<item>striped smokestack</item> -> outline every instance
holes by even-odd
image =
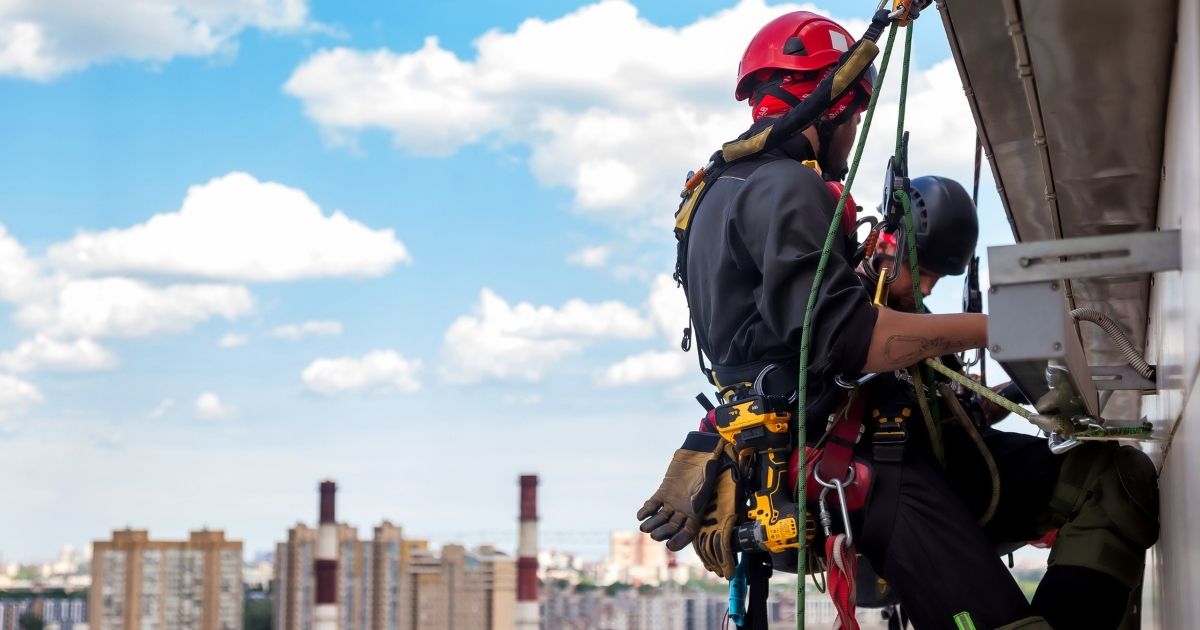
[[[332,481],[327,480],[320,483],[319,518],[315,559],[316,591],[313,630],[337,630],[337,585],[338,543],[335,513],[335,502],[336,484]]]
[[[538,565],[537,520],[537,491],[538,479],[536,475],[520,475],[520,504],[518,558],[516,630],[539,630],[539,619],[537,569]]]

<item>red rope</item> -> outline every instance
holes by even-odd
[[[837,612],[838,618],[834,626],[835,630],[860,630],[856,615],[856,573],[857,557],[853,547],[846,545],[846,536],[840,533],[826,540],[826,557],[829,562],[828,577],[828,591]]]

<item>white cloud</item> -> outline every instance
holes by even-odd
[[[512,305],[489,289],[481,290],[480,302],[474,315],[461,316],[452,323],[445,335],[442,377],[450,383],[471,383],[489,379],[537,381],[542,379],[546,370],[559,360],[583,349],[590,339],[603,338],[637,339],[653,335],[653,326],[634,309],[620,302],[610,301],[593,304],[575,299],[558,308],[521,303]]]
[[[389,132],[397,146],[418,153],[446,155],[465,145],[485,141],[529,145],[531,169],[542,184],[573,189],[577,208],[593,213],[626,217],[659,213],[669,218],[686,171],[699,165],[718,145],[742,132],[750,122],[748,106],[732,101],[733,72],[749,38],[766,22],[784,12],[813,5],[767,5],[761,0],[749,0],[680,28],[657,26],[640,17],[635,6],[624,0],[603,0],[555,20],[527,19],[514,32],[489,31],[475,40],[476,57],[463,60],[430,37],[419,50],[403,52],[341,48],[319,51],[297,67],[283,89],[302,101],[306,114],[334,141],[351,142],[359,132],[374,128]],[[866,23],[852,19],[846,26],[860,33]]]
[[[514,406],[532,406],[539,405],[543,400],[543,395],[535,393],[529,393],[519,394],[511,393],[503,395],[501,399],[504,404]]]
[[[108,277],[95,279],[63,281],[53,299],[25,304],[16,313],[17,322],[53,337],[142,337],[157,334],[182,332],[214,316],[232,320],[253,311],[254,301],[246,287],[221,284],[182,284],[157,287],[129,278]]]
[[[318,336],[340,336],[343,331],[343,325],[336,321],[307,321],[299,324],[289,324],[276,327],[271,332],[272,336],[279,338],[295,341],[311,335]]]
[[[156,407],[147,413],[147,417],[154,419],[160,419],[174,406],[175,402],[172,398],[165,398]]]
[[[308,3],[304,0],[275,0],[221,1],[203,0],[158,0],[151,2],[133,2],[126,0],[49,1],[45,0],[6,0],[0,4],[0,74],[39,81],[48,81],[66,72],[115,59],[127,59],[150,62],[166,62],[177,56],[201,57],[236,52],[238,35],[252,27],[274,33],[316,28],[308,19]]]
[[[909,155],[909,169],[912,176],[935,174],[957,179],[969,191],[972,179],[976,129],[957,69],[952,59],[945,59],[922,71],[914,70],[910,74],[905,127],[910,134]],[[872,211],[879,205],[883,169],[895,148],[895,123],[897,115],[900,73],[898,57],[889,68],[855,186],[852,190],[858,204]],[[926,115],[935,110],[937,115]]]
[[[695,356],[680,350],[678,345],[684,328],[689,325],[686,299],[682,290],[673,279],[663,273],[653,279],[646,303],[646,309],[668,351],[646,351],[632,355],[605,368],[597,377],[597,384],[608,387],[633,385],[645,382],[660,382],[676,380],[686,375],[695,363]]]
[[[652,283],[650,293],[647,300],[647,307],[658,330],[665,338],[677,344],[682,336],[683,329],[689,325],[689,319],[686,298],[682,288],[669,276],[665,274],[658,274]]]
[[[18,378],[4,374],[0,374],[0,433],[6,433],[15,430],[13,423],[14,418],[25,412],[30,406],[42,402],[43,398],[40,392],[34,385]]]
[[[676,349],[672,351],[648,351],[630,356],[606,368],[598,378],[598,384],[609,387],[635,385],[646,383],[670,381],[678,379],[687,374],[695,365],[694,357]]]
[[[194,413],[197,418],[209,420],[229,418],[234,414],[234,410],[222,402],[217,394],[210,392],[204,392],[198,396],[194,403]]]
[[[179,212],[156,215],[144,223],[129,228],[79,234],[70,241],[52,246],[47,253],[52,262],[74,272],[98,273],[174,274],[244,281],[281,281],[325,277],[365,277],[385,274],[398,263],[411,261],[407,250],[390,229],[373,230],[337,211],[328,216],[301,190],[270,182],[261,182],[248,174],[235,172],[190,188]]]
[[[461,58],[430,39],[419,49],[410,51],[337,49],[319,51],[297,67],[283,89],[302,101],[306,114],[332,139],[351,142],[362,131],[376,129],[390,133],[396,145],[413,152],[445,155],[473,142],[528,146],[530,168],[540,183],[572,190],[577,210],[621,222],[667,226],[686,172],[699,166],[719,145],[744,131],[751,122],[747,105],[732,100],[734,72],[746,44],[761,25],[785,12],[800,9],[822,11],[809,4],[768,5],[761,0],[747,0],[678,28],[658,26],[639,16],[636,7],[626,0],[603,0],[554,20],[528,19],[511,32],[489,31],[474,41],[474,56]],[[969,178],[975,136],[974,125],[953,60],[945,60],[929,69],[911,73],[907,125],[912,133],[912,171]],[[859,203],[871,209],[876,205],[882,169],[894,140],[900,58],[897,54],[876,113],[876,124],[855,192]],[[853,35],[863,33],[865,21],[835,16]],[[937,110],[936,116],[915,114]]]
[[[587,268],[601,268],[606,265],[612,252],[612,246],[588,246],[582,248],[571,254],[568,258],[568,262],[575,265]]]
[[[29,299],[38,294],[43,287],[39,268],[16,238],[9,234],[4,226],[0,224],[0,301],[17,302]]]
[[[314,361],[303,370],[301,378],[307,388],[320,394],[331,395],[345,392],[369,390],[393,390],[405,393],[413,393],[422,388],[417,376],[423,366],[420,360],[408,359],[393,350],[376,350],[359,357],[321,358]]]
[[[221,348],[228,349],[240,347],[246,345],[249,341],[248,335],[230,332],[225,334],[219,340],[217,345]]]
[[[16,372],[26,372],[40,370],[67,371],[95,371],[111,369],[117,366],[118,361],[115,355],[91,339],[82,338],[69,343],[39,333],[34,338],[22,342],[14,350],[0,353],[0,367]]]

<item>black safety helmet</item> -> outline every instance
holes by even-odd
[[[939,176],[923,176],[911,180],[911,208],[920,267],[944,276],[957,275],[964,273],[975,252],[979,229],[976,209],[967,191],[957,181]]]

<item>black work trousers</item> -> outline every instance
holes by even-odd
[[[1060,458],[1050,453],[1043,438],[988,429],[979,431],[995,461],[1001,481],[1000,500],[993,519],[981,529],[977,519],[987,508],[992,486],[991,477],[977,448],[960,426],[946,424],[943,430],[947,469],[941,470],[922,435],[911,438],[902,463],[873,462],[876,476],[871,500],[864,512],[856,548],[897,593],[908,616],[918,630],[955,629],[954,616],[968,611],[978,629],[996,628],[1033,614],[1027,601],[1000,556],[997,548],[1042,537],[1049,527],[1047,507],[1058,476]],[[873,460],[870,440],[863,440],[857,453],[865,459]]]

